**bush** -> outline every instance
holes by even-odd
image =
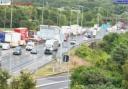
[[[74,87],[70,89],[86,89],[84,85],[79,85],[75,84],[77,85],[73,86]]]
[[[101,65],[107,62],[107,60],[109,57],[109,55],[105,52],[101,50],[97,49],[92,49],[85,45],[81,45],[80,47],[75,50],[75,54],[80,57],[89,61],[97,65]]]
[[[92,51],[88,46],[83,44],[84,45],[82,45],[78,48],[76,49],[75,54],[80,57],[82,58],[86,58],[90,55]]]
[[[104,84],[100,85],[94,84],[96,85],[91,85],[87,86],[87,89],[124,89],[122,88],[118,88],[111,84]]]
[[[120,37],[121,38],[119,34],[115,33],[110,33],[112,34],[106,35],[103,39],[103,41],[99,44],[101,49],[102,49],[106,52],[110,54],[113,49],[118,45],[119,45],[120,41]]]
[[[81,68],[78,68],[75,70],[74,71],[71,78],[73,82],[72,81],[72,85],[76,84],[76,83],[84,85],[93,84],[104,84],[108,82],[108,79],[102,74],[101,70],[100,70],[97,68],[91,67],[87,68],[83,67],[79,67]]]
[[[101,85],[110,84],[116,87],[121,87],[121,84],[122,78],[121,74],[115,71],[102,70],[102,69],[94,67],[88,67],[88,68],[83,66],[81,67],[80,67],[74,70],[74,72],[72,74],[71,79],[72,81],[71,86],[73,86],[77,84],[80,85],[88,86],[93,85]]]
[[[128,49],[127,45],[120,45],[118,46],[113,50],[112,55],[111,55],[113,60],[119,65],[120,68],[122,64],[123,65],[127,59],[128,57]]]

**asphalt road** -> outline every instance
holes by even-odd
[[[8,72],[9,70],[11,74],[18,75],[16,74],[20,73],[21,70],[25,70],[25,69],[29,70],[33,72],[37,69],[52,61],[53,61],[52,55],[45,55],[44,52],[44,44],[40,45],[37,45],[36,47],[38,51],[38,54],[37,55],[33,55],[29,53],[31,52],[27,52],[24,48],[22,51],[22,55],[18,56],[14,55],[12,55],[13,49],[7,50],[1,50],[1,54],[0,57],[2,68],[7,70]],[[75,39],[77,44],[75,46],[77,46],[82,43],[90,40],[91,39],[85,40],[85,37],[83,35],[79,35],[81,36],[70,37],[70,40],[67,42],[64,42],[62,48],[59,48],[59,49],[56,56],[58,57],[56,58],[61,58],[62,54],[61,53],[67,52],[70,48],[74,47],[71,45],[70,46],[70,41],[71,40]],[[96,39],[102,39],[104,36],[105,35],[109,33],[103,30],[102,30],[99,32],[98,33],[96,37]]]
[[[37,45],[36,47],[38,51],[38,54],[36,55],[29,54],[31,53],[29,52],[24,49],[22,51],[22,55],[16,56],[18,55],[14,55],[12,54],[13,50],[14,49],[6,50],[1,50],[2,54],[1,52],[1,58],[0,56],[2,68],[7,70],[8,71],[12,74],[16,75],[20,73],[21,70],[25,70],[26,69],[32,71],[32,72],[46,64],[52,61],[53,61],[52,55],[45,55],[44,52],[44,44],[40,45]],[[69,44],[70,42],[69,40],[68,42],[64,42],[62,48],[60,47],[58,51],[56,56],[58,57],[56,58],[61,58],[62,53],[61,55],[61,53],[67,52],[69,49],[73,47],[73,46]],[[79,44],[84,41],[83,39],[85,38],[82,36],[76,36],[78,37],[73,37],[74,40],[75,38],[78,44]]]
[[[70,80],[68,79],[70,79],[68,75],[66,74],[59,76],[49,77],[45,78],[37,79],[37,88],[40,89],[70,89],[68,88],[70,84]]]

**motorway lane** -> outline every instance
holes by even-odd
[[[12,55],[12,51],[9,51],[11,52],[7,55],[1,57],[2,61],[1,60],[2,66],[2,67],[6,69],[7,70],[11,68],[9,68],[10,66],[10,61],[11,59],[11,63],[12,71],[17,69],[18,67],[20,69],[21,68],[34,60],[34,59],[31,55],[33,54],[29,54],[31,53],[24,50],[22,50],[22,55],[16,56],[18,55]],[[44,51],[43,47],[45,46],[43,45],[38,45],[37,48],[38,51],[40,51],[38,55],[36,56],[38,56],[42,55],[42,51]]]
[[[11,61],[11,65],[12,63],[11,67],[12,72],[17,73],[23,69],[28,69],[34,71],[35,71],[35,67],[33,67],[37,64],[36,63],[40,64],[36,67],[38,68],[44,65],[53,60],[52,56],[48,56],[44,55],[44,45],[39,45],[38,44],[37,49],[39,52],[39,54],[34,56],[34,58],[28,51],[27,53],[24,49],[23,52],[24,53],[20,56],[18,56],[12,55],[12,48],[10,51],[7,55],[3,55],[2,58],[2,67],[8,70],[11,69],[9,68],[10,66],[10,59]],[[62,50],[60,47],[57,53],[57,58],[61,58],[60,55],[61,57],[61,52],[64,53],[68,51],[69,49],[73,47],[73,45],[70,45],[70,41],[66,42],[64,42]],[[73,38],[69,40],[75,39],[77,44],[75,45],[78,45],[84,42],[86,40],[84,40],[85,38],[82,34],[81,36],[77,36],[71,37]],[[99,34],[101,34],[105,33],[103,32],[101,33]],[[102,36],[100,35],[99,35],[100,37]],[[36,58],[36,62],[35,60]]]
[[[10,71],[10,68],[12,72],[17,73],[23,69],[29,69],[33,71],[35,70],[35,66],[34,68],[35,63],[38,63],[39,64],[38,67],[40,67],[44,65],[53,60],[51,55],[44,55],[44,45],[39,45],[38,44],[37,49],[39,52],[38,54],[33,56],[34,55],[30,54],[30,52],[25,51],[25,49],[22,50],[22,55],[16,56],[17,55],[12,55],[13,49],[7,50],[5,50],[9,53],[5,55],[3,55],[1,56],[2,62],[1,60],[2,68],[7,70]],[[59,50],[58,53],[56,54],[60,53]],[[58,49],[60,50],[62,49]],[[59,54],[58,56],[60,56]],[[35,60],[36,58],[36,62]],[[10,64],[11,63],[11,67]],[[11,62],[10,61],[11,59]],[[39,60],[39,63],[38,62]]]
[[[1,60],[2,68],[7,70],[10,71],[10,68],[12,72],[17,73],[19,73],[16,71],[19,71],[23,69],[30,69],[30,70],[34,69],[33,72],[35,69],[36,68],[32,65],[36,65],[34,64],[38,62],[35,62],[38,61],[40,62],[40,65],[37,66],[40,67],[44,65],[53,60],[52,57],[53,56],[50,56],[44,55],[44,45],[39,45],[38,44],[37,49],[39,52],[40,53],[34,56],[31,54],[30,53],[30,52],[25,51],[25,49],[22,50],[22,55],[16,56],[17,55],[12,55],[13,49],[7,50],[2,51],[7,53],[6,54],[1,56],[2,62]],[[73,47],[73,45],[70,45],[70,41],[66,42],[65,41],[62,49],[60,47],[57,53],[57,58],[61,58],[60,55],[61,57],[61,52],[64,53],[68,51],[69,49]],[[79,43],[83,42],[83,36],[75,36],[77,37],[73,37],[73,39],[76,39],[77,43]],[[10,64],[11,63],[11,67]],[[36,58],[36,61],[35,60]],[[11,59],[11,62],[10,61]]]

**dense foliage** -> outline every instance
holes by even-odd
[[[119,34],[115,33],[112,33],[104,37],[102,41],[97,43],[95,47],[93,49],[85,45],[85,44],[80,47],[81,48],[76,49],[76,50],[75,54],[80,57],[87,61],[88,61],[93,65],[90,67],[84,67],[86,66],[80,67],[74,70],[71,77],[72,81],[71,85],[72,89],[76,89],[79,85],[80,87],[80,89],[128,89],[128,78],[127,80],[128,72],[127,74],[128,68],[128,50],[127,39],[128,33]]]
[[[77,1],[79,0],[14,0],[14,4],[16,2],[31,2],[34,4],[31,6],[22,6],[14,5],[13,8],[13,27],[27,27],[32,30],[35,30],[39,28],[39,24],[60,25],[59,26],[65,25],[78,24],[84,26],[92,26],[97,23],[99,23],[100,24],[105,22],[106,20],[111,22],[113,24],[120,20],[121,19],[123,19],[128,20],[127,16],[128,16],[127,12],[126,14],[127,8],[127,6],[125,5],[116,5],[112,3],[112,0],[81,0]],[[10,27],[10,23],[11,11],[10,6],[1,6],[0,9],[0,26],[1,28],[6,27],[6,28]],[[44,1],[44,7],[42,7],[43,5],[43,1]],[[81,13],[78,12],[80,11]]]
[[[11,76],[7,73],[9,72],[3,71],[1,68],[0,71],[0,89],[37,89],[35,88],[36,84],[36,83],[33,78],[31,74],[27,72],[21,72],[20,76],[16,77],[12,77],[11,79]]]

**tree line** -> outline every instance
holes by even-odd
[[[98,1],[96,2],[87,2],[81,6],[77,6],[62,7],[64,8],[53,7],[45,5],[44,7],[38,6],[15,6],[14,4],[12,11],[12,27],[27,27],[32,30],[36,30],[38,29],[40,24],[56,25],[60,26],[67,25],[78,24],[82,26],[86,26],[89,27],[94,25],[95,24],[100,24],[104,23],[108,21],[112,24],[114,24],[118,21],[123,20],[127,21],[128,20],[127,16],[128,16],[127,12],[127,8],[128,8],[126,5],[120,5],[108,4],[100,3],[100,5]],[[0,27],[3,28],[8,28],[10,27],[11,19],[11,7],[9,6],[1,6],[0,9]]]

